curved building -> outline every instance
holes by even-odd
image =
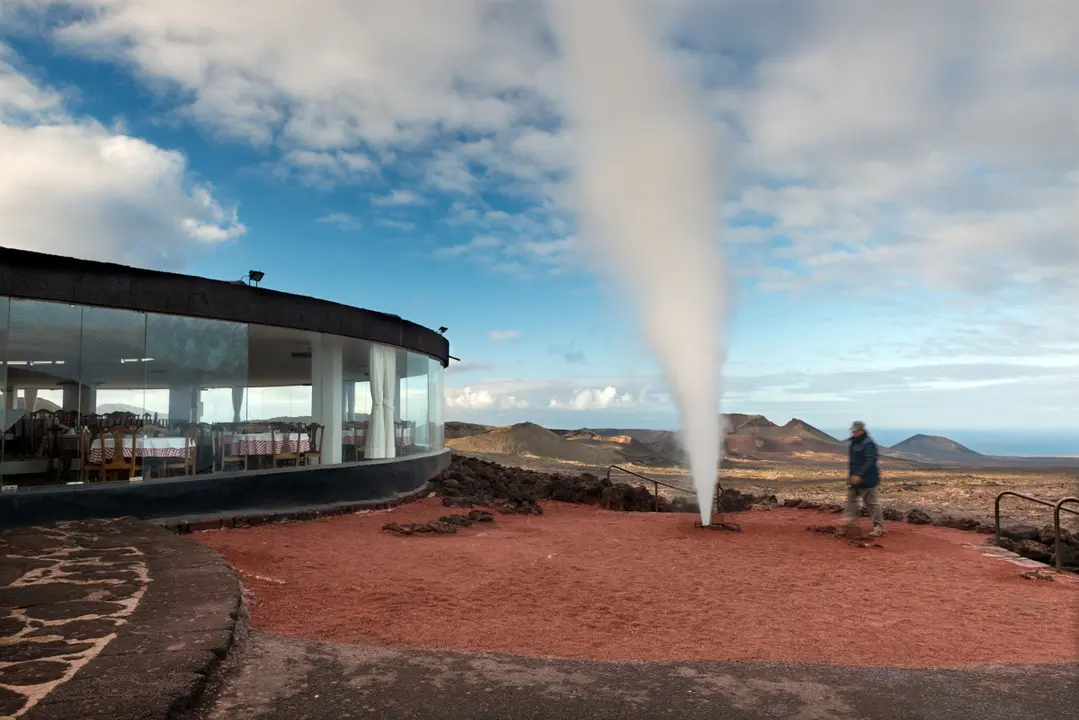
[[[0,525],[99,516],[177,517],[298,508],[385,499],[416,491],[450,462],[443,444],[443,371],[449,360],[448,340],[438,333],[395,316],[258,287],[246,282],[227,282],[0,248],[0,485]]]

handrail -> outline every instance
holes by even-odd
[[[606,478],[609,483],[612,469],[617,469],[623,472],[645,480],[654,484],[654,511],[658,512],[658,504],[659,500],[658,489],[659,485],[681,492],[689,492],[683,488],[675,486],[615,464],[611,464],[607,469]],[[717,482],[717,486],[722,493],[722,486]]]
[[[1013,491],[1003,491],[997,495],[995,502],[995,536],[998,547],[1001,539],[1000,506],[1001,500],[1006,496],[1013,496],[1046,506],[1054,509],[1054,541],[1057,569],[1061,570],[1060,555],[1060,538],[1059,515],[1061,510],[1079,516],[1079,511],[1071,510],[1062,506],[1069,502],[1079,503],[1079,498],[1068,497],[1054,503],[1027,495]]]
[[[1061,551],[1060,511],[1064,510],[1073,514],[1079,515],[1079,512],[1068,510],[1062,506],[1068,503],[1075,503],[1079,504],[1079,497],[1065,497],[1058,501],[1054,507],[1054,526],[1055,540],[1054,544],[1055,564],[1058,571],[1062,571]]]

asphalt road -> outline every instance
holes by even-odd
[[[793,718],[802,720],[867,719],[1037,720],[1074,717],[1079,703],[1079,663],[1065,666],[1014,667],[965,670],[862,669],[764,664],[663,663],[603,663],[531,659],[492,655],[393,650],[314,643],[251,632],[241,643],[201,705],[185,720],[221,720],[240,717],[267,720],[294,720],[321,718],[525,719],[728,718],[734,719]]]

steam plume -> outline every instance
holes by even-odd
[[[683,433],[703,523],[709,524],[720,448],[718,381],[724,275],[717,237],[715,208],[719,195],[718,162],[705,118],[623,2],[619,0],[555,0],[553,16],[559,29],[573,87],[572,113],[581,152],[576,180],[582,233],[612,271],[638,294],[645,336],[661,363],[682,415]]]

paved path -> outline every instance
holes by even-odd
[[[301,720],[309,718],[540,719],[708,718],[713,719],[795,718],[800,720],[865,719],[1044,720],[1073,717],[1079,697],[1079,665],[970,671],[916,670],[863,670],[781,665],[677,663],[599,663],[533,660],[500,656],[388,650],[297,641],[253,632],[227,663],[218,694],[190,716],[194,720],[222,720],[242,717],[263,720]]]
[[[0,532],[0,718],[19,717],[28,720],[162,718],[187,708],[201,692],[211,671],[217,667],[231,645],[240,605],[240,588],[234,572],[220,556],[202,545],[164,530],[129,518],[11,529]]]

